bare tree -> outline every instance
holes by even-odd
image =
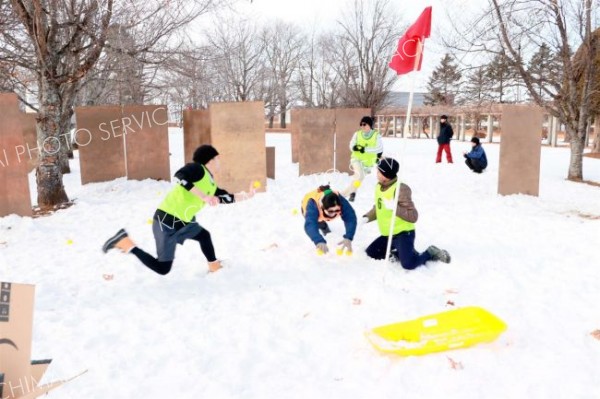
[[[168,93],[169,101],[181,110],[186,109],[206,109],[211,101],[223,101],[225,98],[223,91],[217,84],[215,62],[216,56],[212,48],[208,46],[186,50],[176,55],[162,65],[163,70],[160,75],[160,79],[164,88],[164,92]]]
[[[286,113],[292,103],[292,95],[291,91],[293,87],[291,83],[300,65],[300,60],[303,53],[303,48],[304,38],[299,28],[293,24],[278,21],[264,29],[261,36],[266,58],[267,69],[271,76],[270,80],[273,84],[273,91],[276,101],[276,107],[280,114],[280,127],[286,128]]]
[[[257,34],[258,28],[252,22],[245,20],[234,20],[228,19],[217,25],[215,30],[208,35],[209,44],[215,48],[215,67],[222,90],[229,101],[247,101],[263,98],[258,92],[261,87],[261,82],[264,77],[264,45]]]
[[[37,172],[38,204],[43,210],[68,201],[62,181],[61,163],[65,163],[67,150],[65,138],[68,134],[70,122],[76,97],[82,81],[92,69],[107,46],[107,41],[112,26],[120,26],[137,41],[133,47],[120,46],[117,39],[111,49],[133,56],[150,52],[158,46],[169,47],[173,42],[173,35],[177,30],[208,10],[213,0],[150,2],[135,0],[114,4],[112,0],[83,0],[79,1],[57,0],[10,0],[10,5],[2,4],[3,11],[7,11],[14,22],[14,29],[0,31],[0,59],[6,59],[23,70],[33,72],[36,77],[36,83],[38,118],[37,122],[38,138],[38,162]],[[14,75],[12,85],[17,92],[23,83]]]
[[[489,0],[489,8],[471,23],[463,24],[468,28],[458,32],[462,39],[461,44],[446,42],[454,48],[474,55],[478,52],[498,54],[503,52],[518,73],[531,99],[552,115],[557,117],[565,124],[567,133],[570,137],[571,155],[568,171],[568,180],[583,180],[583,166],[582,159],[587,129],[591,114],[591,99],[596,48],[593,44],[592,27],[598,20],[598,9],[593,13],[592,0]],[[562,73],[552,80],[550,75],[542,83],[536,68],[529,68],[528,60],[542,45],[546,45],[552,53],[557,55]],[[585,50],[586,56],[576,62],[573,56],[577,46]]]
[[[591,48],[593,48],[593,54],[590,54],[587,47],[581,46],[575,54],[574,57],[574,63],[579,68],[585,65],[585,59],[589,57],[593,57],[593,73],[590,91],[590,102],[589,106],[590,112],[590,121],[595,118],[595,137],[591,152],[600,152],[600,135],[598,132],[598,118],[600,115],[600,27],[593,32]],[[581,90],[585,83],[585,75],[580,73],[577,74],[580,78],[578,82],[577,90]]]
[[[338,36],[336,42],[337,48],[331,49],[337,60],[337,69],[344,85],[344,93],[349,104],[361,107],[371,108],[373,115],[379,109],[397,78],[388,66],[389,61],[400,36],[399,17],[392,11],[389,0],[376,0],[372,1],[354,0],[352,9],[343,15],[338,24],[342,31]]]
[[[341,80],[334,67],[334,62],[328,48],[333,48],[331,36],[324,34],[317,36],[313,34],[305,49],[297,77],[296,86],[299,92],[300,98],[306,107],[325,108],[332,108],[338,105],[341,97],[339,93],[341,84]]]

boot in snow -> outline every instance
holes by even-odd
[[[440,261],[444,263],[450,263],[451,259],[451,257],[449,253],[445,250],[437,248],[437,247],[432,245],[427,248],[427,252],[431,255],[433,261]]]

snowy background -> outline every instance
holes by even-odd
[[[375,222],[358,228],[354,256],[318,256],[303,229],[303,217],[297,212],[304,193],[326,182],[341,190],[350,182],[348,175],[336,173],[298,177],[298,166],[291,163],[289,134],[267,134],[267,144],[276,146],[276,180],[268,180],[268,191],[244,203],[204,209],[197,218],[212,234],[218,257],[226,261],[226,268],[210,276],[197,242],[187,242],[178,249],[172,272],[164,278],[145,268],[133,255],[100,252],[102,242],[124,226],[138,245],[155,255],[150,220],[155,209],[172,184],[167,182],[118,180],[81,186],[77,159],[71,163],[73,173],[64,177],[67,193],[77,204],[48,217],[34,219],[11,216],[0,218],[0,281],[36,284],[33,349],[34,359],[53,358],[46,381],[69,377],[87,369],[87,373],[50,393],[51,399],[138,398],[600,398],[600,342],[589,334],[600,327],[600,252],[597,248],[600,225],[600,188],[566,181],[569,149],[543,147],[539,197],[497,195],[498,144],[484,144],[491,165],[483,175],[472,174],[462,162],[462,153],[471,143],[452,142],[455,164],[435,164],[435,140],[384,139],[385,154],[402,156],[401,179],[411,186],[418,213],[416,248],[422,250],[432,243],[451,252],[452,264],[431,263],[412,272],[365,257],[364,249],[378,234]],[[382,356],[363,337],[368,328],[469,305],[484,307],[506,322],[509,329],[491,344],[417,357]],[[372,206],[375,176],[369,175],[361,187],[354,205],[359,217]],[[183,164],[183,142],[180,130],[170,132],[172,173]],[[600,182],[600,160],[584,158],[584,176]],[[328,241],[333,247],[344,233],[342,221],[333,221]]]

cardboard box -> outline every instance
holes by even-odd
[[[41,385],[38,384],[52,360],[31,361],[31,350],[33,323],[34,289],[33,285],[0,282],[0,399],[33,399],[77,377]]]

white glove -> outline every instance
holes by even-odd
[[[370,220],[366,217],[362,217],[359,222],[360,225],[363,225],[368,223],[369,221]]]

